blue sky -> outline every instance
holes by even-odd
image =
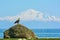
[[[60,28],[60,0],[0,0],[0,28],[8,28],[15,24],[13,24],[15,20],[14,19],[17,15],[18,17],[22,17],[23,16],[23,18],[20,18],[22,19],[20,23],[28,27],[27,27],[32,29],[32,28]],[[10,21],[11,19],[8,18],[10,18],[13,17],[13,19],[12,19],[13,21],[12,22]],[[31,15],[29,15],[30,12],[32,12],[32,16]],[[38,20],[36,20],[37,19],[37,17],[34,16],[38,15]],[[39,15],[38,13],[40,13]],[[25,15],[24,17],[23,15]],[[39,12],[36,11],[39,11]],[[7,17],[7,16],[9,16]],[[23,12],[23,13],[22,12]],[[27,15],[28,15],[28,16]],[[40,15],[40,16],[39,16]],[[28,17],[28,18],[27,17]],[[32,18],[31,18],[32,17]],[[40,18],[40,19],[39,18]],[[45,19],[46,18],[46,19]]]

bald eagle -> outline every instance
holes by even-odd
[[[17,23],[18,24],[20,20],[20,18],[19,18],[13,23],[16,24]]]

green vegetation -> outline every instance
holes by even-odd
[[[60,38],[41,38],[38,40],[60,40]]]
[[[34,40],[38,39],[33,32],[33,31],[24,26],[20,24],[17,24],[13,26],[4,32],[4,38],[21,38],[30,39],[34,39]]]
[[[60,38],[40,38],[37,40],[60,40]],[[0,39],[1,40],[20,40],[22,38],[10,38],[8,39]],[[28,40],[35,40],[33,39],[25,39]],[[22,40],[24,40],[23,38]]]

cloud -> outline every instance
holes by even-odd
[[[0,21],[7,20],[13,21],[19,18],[20,18],[20,20],[28,21],[31,20],[36,20],[39,21],[37,20],[42,21],[55,21],[60,22],[60,18],[55,16],[48,16],[50,15],[46,16],[47,15],[42,13],[42,12],[34,10],[35,9],[30,9],[25,11],[24,11],[14,16],[8,16],[1,18],[3,17],[0,17]]]
[[[4,20],[5,19],[0,17],[0,20]]]

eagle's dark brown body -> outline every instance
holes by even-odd
[[[19,19],[15,21],[14,24],[19,23],[20,19]]]

